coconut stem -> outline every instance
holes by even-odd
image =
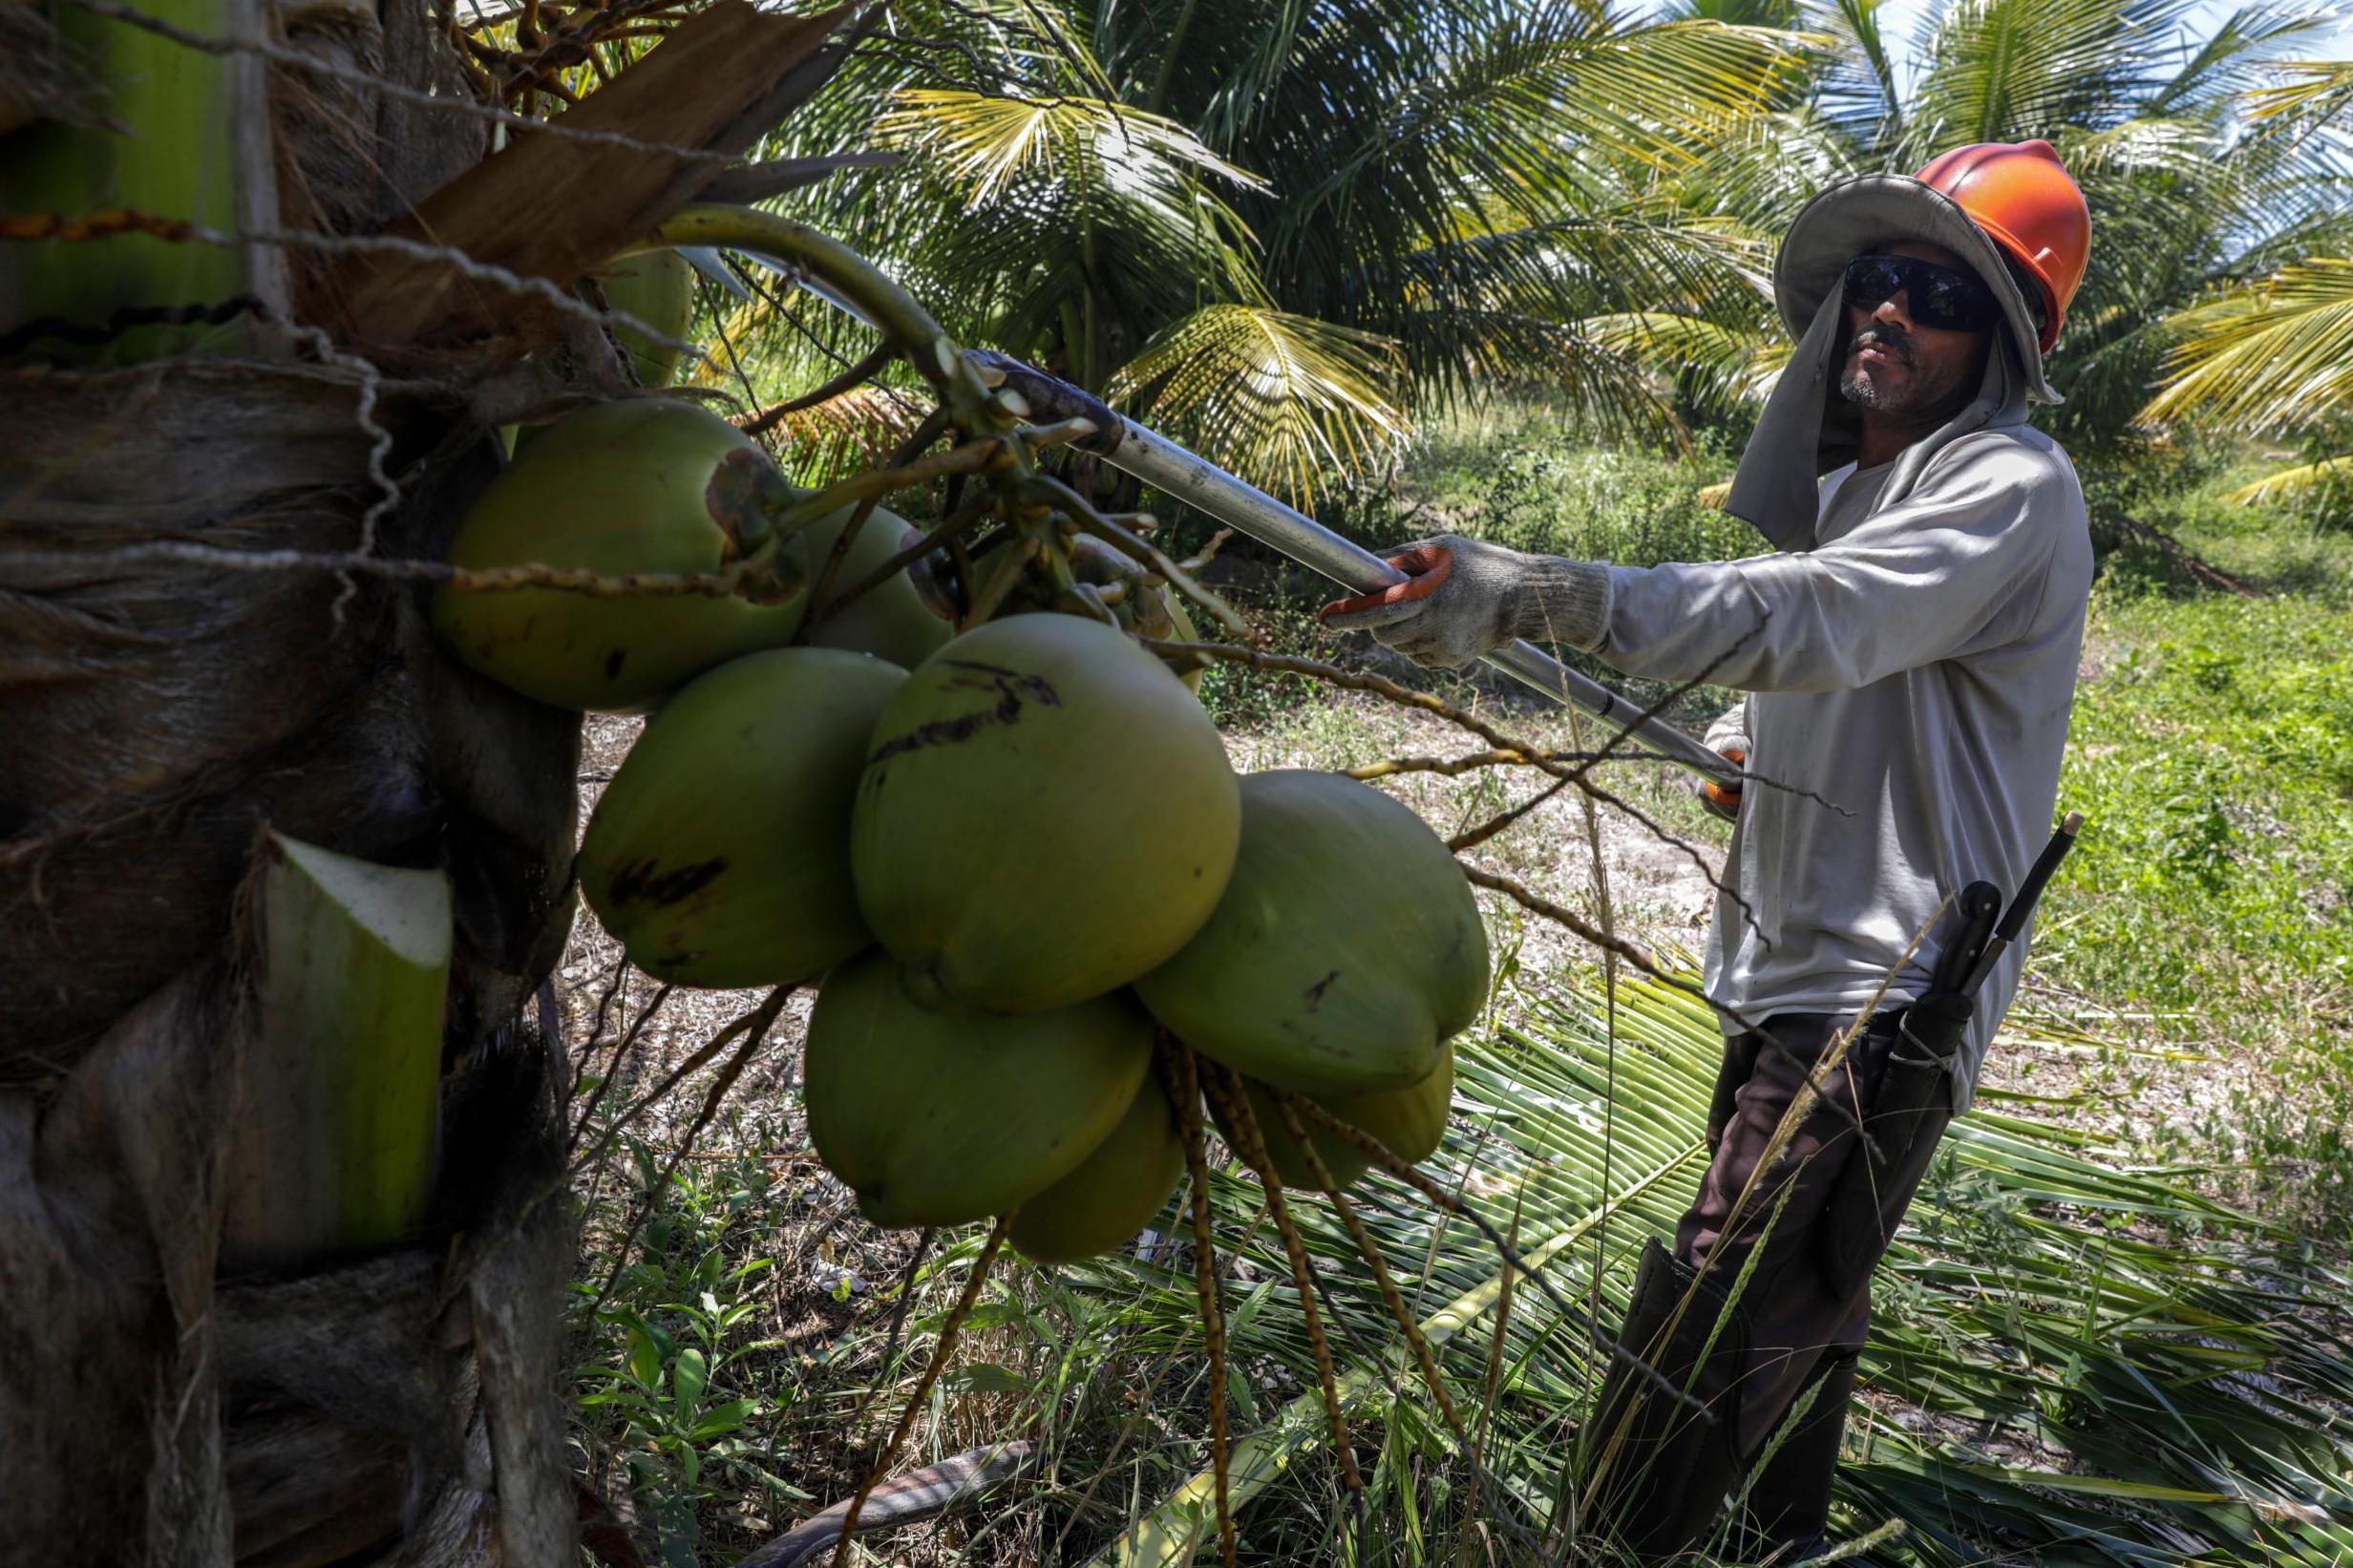
[[[987,579],[974,595],[970,609],[959,625],[960,631],[986,622],[1018,583],[1023,572],[1042,556],[1046,545],[1035,536],[1026,536],[1012,542],[994,564]]]
[[[1434,696],[1369,673],[1346,670],[1321,661],[1230,645],[1170,640],[1143,640],[1154,650],[1248,665],[1262,670],[1303,675],[1339,687],[1378,695],[1399,705],[1429,712],[1474,734],[1495,750],[1525,757],[1531,765],[1558,777],[1572,776],[1572,771],[1550,760],[1544,749],[1515,739],[1479,718]]]
[[[902,549],[845,591],[827,609],[836,611],[872,591],[942,544],[955,539],[988,514],[990,498],[984,492],[968,498],[943,522],[915,542]]]
[[[1151,568],[1201,605],[1237,636],[1255,637],[1251,627],[1219,597],[1199,583],[1181,566],[1154,546],[1100,511],[1065,481],[1049,475],[1039,475],[1031,483],[1062,507],[1083,530],[1104,540],[1122,553]]]
[[[576,1149],[618,1078],[626,1054],[670,996],[674,987],[667,983],[659,986],[647,1006],[622,1030],[606,1070],[592,1092],[566,1139],[567,1154]],[[604,1009],[601,1006],[582,1065],[588,1066],[598,1038],[603,1034]],[[619,988],[619,978],[606,995],[607,1005]]]
[[[1476,1450],[1445,1384],[1421,1328],[1399,1292],[1381,1254],[1317,1149],[1298,1114],[1287,1103],[1275,1101],[1285,1127],[1302,1151],[1314,1184],[1325,1193],[1359,1252],[1368,1265],[1388,1312],[1411,1346],[1422,1379],[1432,1394],[1448,1426],[1476,1462]]]
[[[887,1377],[913,1301],[922,1267],[938,1234],[936,1227],[924,1227],[919,1235],[916,1247],[902,1271],[898,1294],[882,1348],[877,1360],[880,1377]],[[879,1379],[852,1413],[851,1425],[859,1425],[882,1388]]]
[[[996,400],[930,313],[889,276],[829,235],[775,214],[737,206],[696,205],[682,209],[640,244],[647,245],[719,246],[763,254],[795,265],[825,285],[904,350],[912,366],[938,389],[955,424],[974,434],[1001,433],[1014,423],[1014,416]]]
[[[1459,860],[1465,877],[1472,882],[1505,894],[1526,909],[1558,922],[1592,944],[1622,957],[1649,977],[1708,1002],[1701,988],[1661,970],[1646,953],[1627,940],[1606,932],[1553,901],[1546,900],[1509,878]]]
[[[781,532],[792,532],[849,504],[876,501],[902,490],[914,488],[948,475],[985,473],[1007,466],[1015,453],[1014,443],[1004,437],[992,435],[895,466],[862,472],[795,499],[775,519]]]
[[[1349,1430],[1339,1402],[1336,1379],[1316,1300],[1315,1285],[1303,1242],[1290,1217],[1282,1184],[1275,1171],[1255,1116],[1236,1074],[1212,1062],[1204,1073],[1209,1091],[1225,1113],[1235,1135],[1236,1150],[1260,1178],[1270,1215],[1282,1240],[1297,1290],[1303,1320],[1316,1363],[1327,1420],[1346,1490],[1361,1498],[1363,1481],[1355,1462]]]
[[[955,1305],[944,1324],[931,1358],[908,1400],[878,1461],[861,1481],[845,1513],[832,1560],[833,1568],[846,1568],[849,1548],[863,1508],[874,1488],[887,1475],[889,1468],[927,1398],[930,1389],[949,1359],[963,1324],[976,1305],[983,1287],[1018,1212],[1010,1211],[996,1219]]]
[[[855,542],[880,503],[880,493],[862,498],[833,543],[831,550],[813,585],[799,634],[804,638],[834,606],[830,598],[835,582]],[[947,425],[943,412],[935,409],[891,456],[884,466],[885,472],[901,472],[939,439]]]
[[[1237,1542],[1231,1513],[1226,1398],[1226,1351],[1211,1223],[1209,1180],[1197,1059],[1191,1049],[1162,1028],[1158,1034],[1158,1056],[1166,1091],[1178,1115],[1191,1186],[1189,1205],[1195,1240],[1195,1275],[1209,1359],[1211,1440],[1217,1521],[1224,1568],[1235,1568]]]
[[[1535,759],[1516,750],[1492,749],[1456,757],[1420,756],[1399,756],[1339,771],[1344,776],[1365,782],[1407,773],[1425,773],[1450,777],[1487,768],[1535,766]],[[1592,760],[1600,753],[1558,751],[1544,753],[1545,759],[1557,762]]]
[[[764,1040],[792,987],[778,987],[755,1014],[746,1042],[717,1073],[685,1136],[633,1212],[631,1220],[615,1250],[614,1263],[585,1316],[592,1323],[617,1284],[640,1231],[724,1099]],[[608,1134],[606,1147],[614,1134]]]
[[[745,434],[753,436],[764,435],[789,415],[805,411],[843,395],[873,379],[903,351],[897,343],[885,343],[831,379],[806,392],[778,403],[741,427]]]

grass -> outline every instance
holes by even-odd
[[[2353,1290],[2342,1246],[2353,1072],[2345,1028],[2353,736],[2342,651],[2348,544],[2213,503],[2244,471],[2193,457],[2092,484],[2096,502],[2169,531],[2215,565],[2288,590],[2255,603],[2213,592],[2170,553],[2126,542],[2105,557],[2065,795],[2093,824],[2059,887],[1981,1107],[1958,1127],[1879,1279],[1881,1308],[1839,1497],[1843,1530],[1904,1529],[1884,1558],[1929,1563],[2353,1562]],[[583,1176],[589,1241],[573,1340],[583,1468],[666,1564],[724,1563],[854,1488],[922,1367],[981,1238],[875,1232],[808,1154],[795,1092],[799,999],[691,1151],[675,1158],[715,1082],[715,1062],[647,1106]],[[1363,1214],[1419,1317],[1438,1324],[1449,1382],[1486,1437],[1474,1470],[1421,1391],[1326,1207],[1297,1206],[1330,1297],[1367,1497],[1361,1524],[1340,1498],[1296,1302],[1255,1186],[1233,1166],[1214,1173],[1235,1355],[1226,1395],[1266,1462],[1244,1513],[1244,1561],[1519,1562],[1557,1517],[1558,1473],[1595,1375],[1578,1324],[1522,1285],[1506,1305],[1493,1249],[1383,1176],[1369,1180]],[[1178,1540],[1199,1530],[1208,1390],[1186,1248],[1168,1214],[1157,1245],[1073,1270],[1006,1265],[988,1289],[898,1468],[1020,1435],[1042,1451],[1024,1481],[948,1525],[876,1538],[859,1562],[1104,1562],[1155,1518]],[[1613,1318],[1638,1240],[1670,1226],[1696,1175],[1714,1026],[1669,993],[1605,987],[1588,951],[1499,898],[1482,896],[1499,963],[1496,1006],[1464,1047],[1454,1126],[1432,1168],[1530,1250],[1553,1243],[1558,1289]],[[1395,491],[1349,498],[1338,519],[1375,542],[1454,527],[1553,552],[1636,561],[1749,547],[1687,497],[1727,460],[1600,456],[1527,411],[1445,428]],[[1563,796],[1476,852],[1478,860],[1667,951],[1697,943],[1724,830],[1655,766],[1611,764],[1606,786],[1688,848]],[[1477,749],[1441,725],[1298,680],[1219,667],[1202,687],[1242,766],[1342,766]],[[754,998],[657,992],[637,976],[604,1007],[616,952],[585,924],[565,963],[567,1015],[590,1091],[609,1074],[600,1131]],[[1282,647],[1330,657],[1311,581],[1229,548],[1214,575]],[[1534,795],[1537,780],[1494,771],[1385,781],[1447,834]],[[1549,748],[1594,738],[1505,685],[1385,667]],[[588,776],[609,770],[629,727],[600,724]],[[1676,716],[1702,723],[1729,694],[1697,691]]]
[[[2353,597],[2353,537],[2310,529],[2289,515],[2219,505],[2214,498],[2250,477],[2236,464],[2148,503],[2145,517],[2214,564],[2267,590],[2258,601],[2192,587],[2148,555],[2111,554],[2094,595],[2086,664],[2061,791],[2090,818],[2081,849],[2062,875],[2038,939],[2036,969],[2050,982],[2121,1010],[2152,1014],[2141,1038],[2238,1063],[2220,1093],[2151,1126],[2168,1148],[2242,1166],[2234,1179],[2252,1199],[2291,1204],[2314,1225],[2342,1235],[2353,1211],[2353,652],[2342,641]]]

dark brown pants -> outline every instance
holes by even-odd
[[[1736,1451],[1753,1456],[1822,1358],[1860,1351],[1870,1324],[1869,1271],[1841,1290],[1822,1267],[1821,1225],[1826,1203],[1854,1157],[1897,1034],[1898,1013],[1876,1014],[1853,1042],[1841,1062],[1817,1079],[1814,1102],[1770,1164],[1759,1169],[1791,1106],[1853,1018],[1846,1016],[1785,1013],[1766,1020],[1761,1030],[1728,1040],[1710,1115],[1711,1161],[1696,1198],[1678,1225],[1674,1254],[1726,1292],[1735,1289],[1749,1321],[1749,1346],[1737,1389]],[[1917,1171],[1901,1192],[1884,1193],[1885,1229],[1892,1232],[1918,1180]]]
[[[1949,1054],[1967,1013],[1965,1000],[1946,997],[1874,1020],[1842,1045],[1848,1018],[1782,1014],[1727,1044],[1710,1114],[1711,1163],[1678,1230],[1673,1257],[1652,1243],[1643,1258],[1618,1343],[1706,1406],[1706,1417],[1685,1415],[1615,1361],[1596,1404],[1592,1441],[1580,1446],[1577,1479],[1597,1526],[1643,1563],[1683,1562],[1709,1537],[1728,1493],[1750,1478],[1734,1548],[1771,1550],[1815,1540],[1825,1532],[1855,1360],[1869,1327],[1869,1279],[1932,1156],[1949,1114]],[[1801,1396],[1806,1412],[1775,1432]]]

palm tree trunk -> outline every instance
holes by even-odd
[[[571,1564],[577,1556],[557,1372],[562,1294],[574,1259],[561,1141],[566,1067],[543,985],[568,929],[579,720],[485,684],[446,657],[425,625],[418,585],[302,567],[231,568],[226,551],[433,558],[496,463],[489,437],[439,386],[384,378],[351,361],[301,364],[269,328],[281,297],[246,266],[246,291],[263,301],[189,356],[184,338],[143,364],[0,369],[0,1472],[11,1476],[10,1560],[174,1564]],[[280,1086],[254,1069],[266,973],[253,912],[255,848],[264,824],[371,861],[445,871],[453,889],[455,939],[441,1051],[439,1176],[427,1230],[399,1245],[315,1253],[232,1274],[220,1263],[230,1151],[240,1127]],[[374,227],[480,159],[483,127],[322,77],[274,81],[262,164],[286,180],[264,211],[236,192],[237,227]],[[461,88],[427,7],[283,9],[287,42],[416,87]],[[36,278],[0,273],[0,340],[38,311]],[[380,434],[396,501],[370,478]],[[183,304],[221,303],[210,279]]]

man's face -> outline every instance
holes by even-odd
[[[1845,307],[1848,343],[1838,383],[1839,392],[1849,401],[1893,417],[1918,419],[1957,410],[1981,386],[1991,329],[1968,331],[1923,327],[1912,320],[1907,291],[1899,291],[1871,311]],[[1875,247],[1877,253],[1908,256],[1966,272],[1969,265],[1949,249],[1925,242],[1897,241]]]

